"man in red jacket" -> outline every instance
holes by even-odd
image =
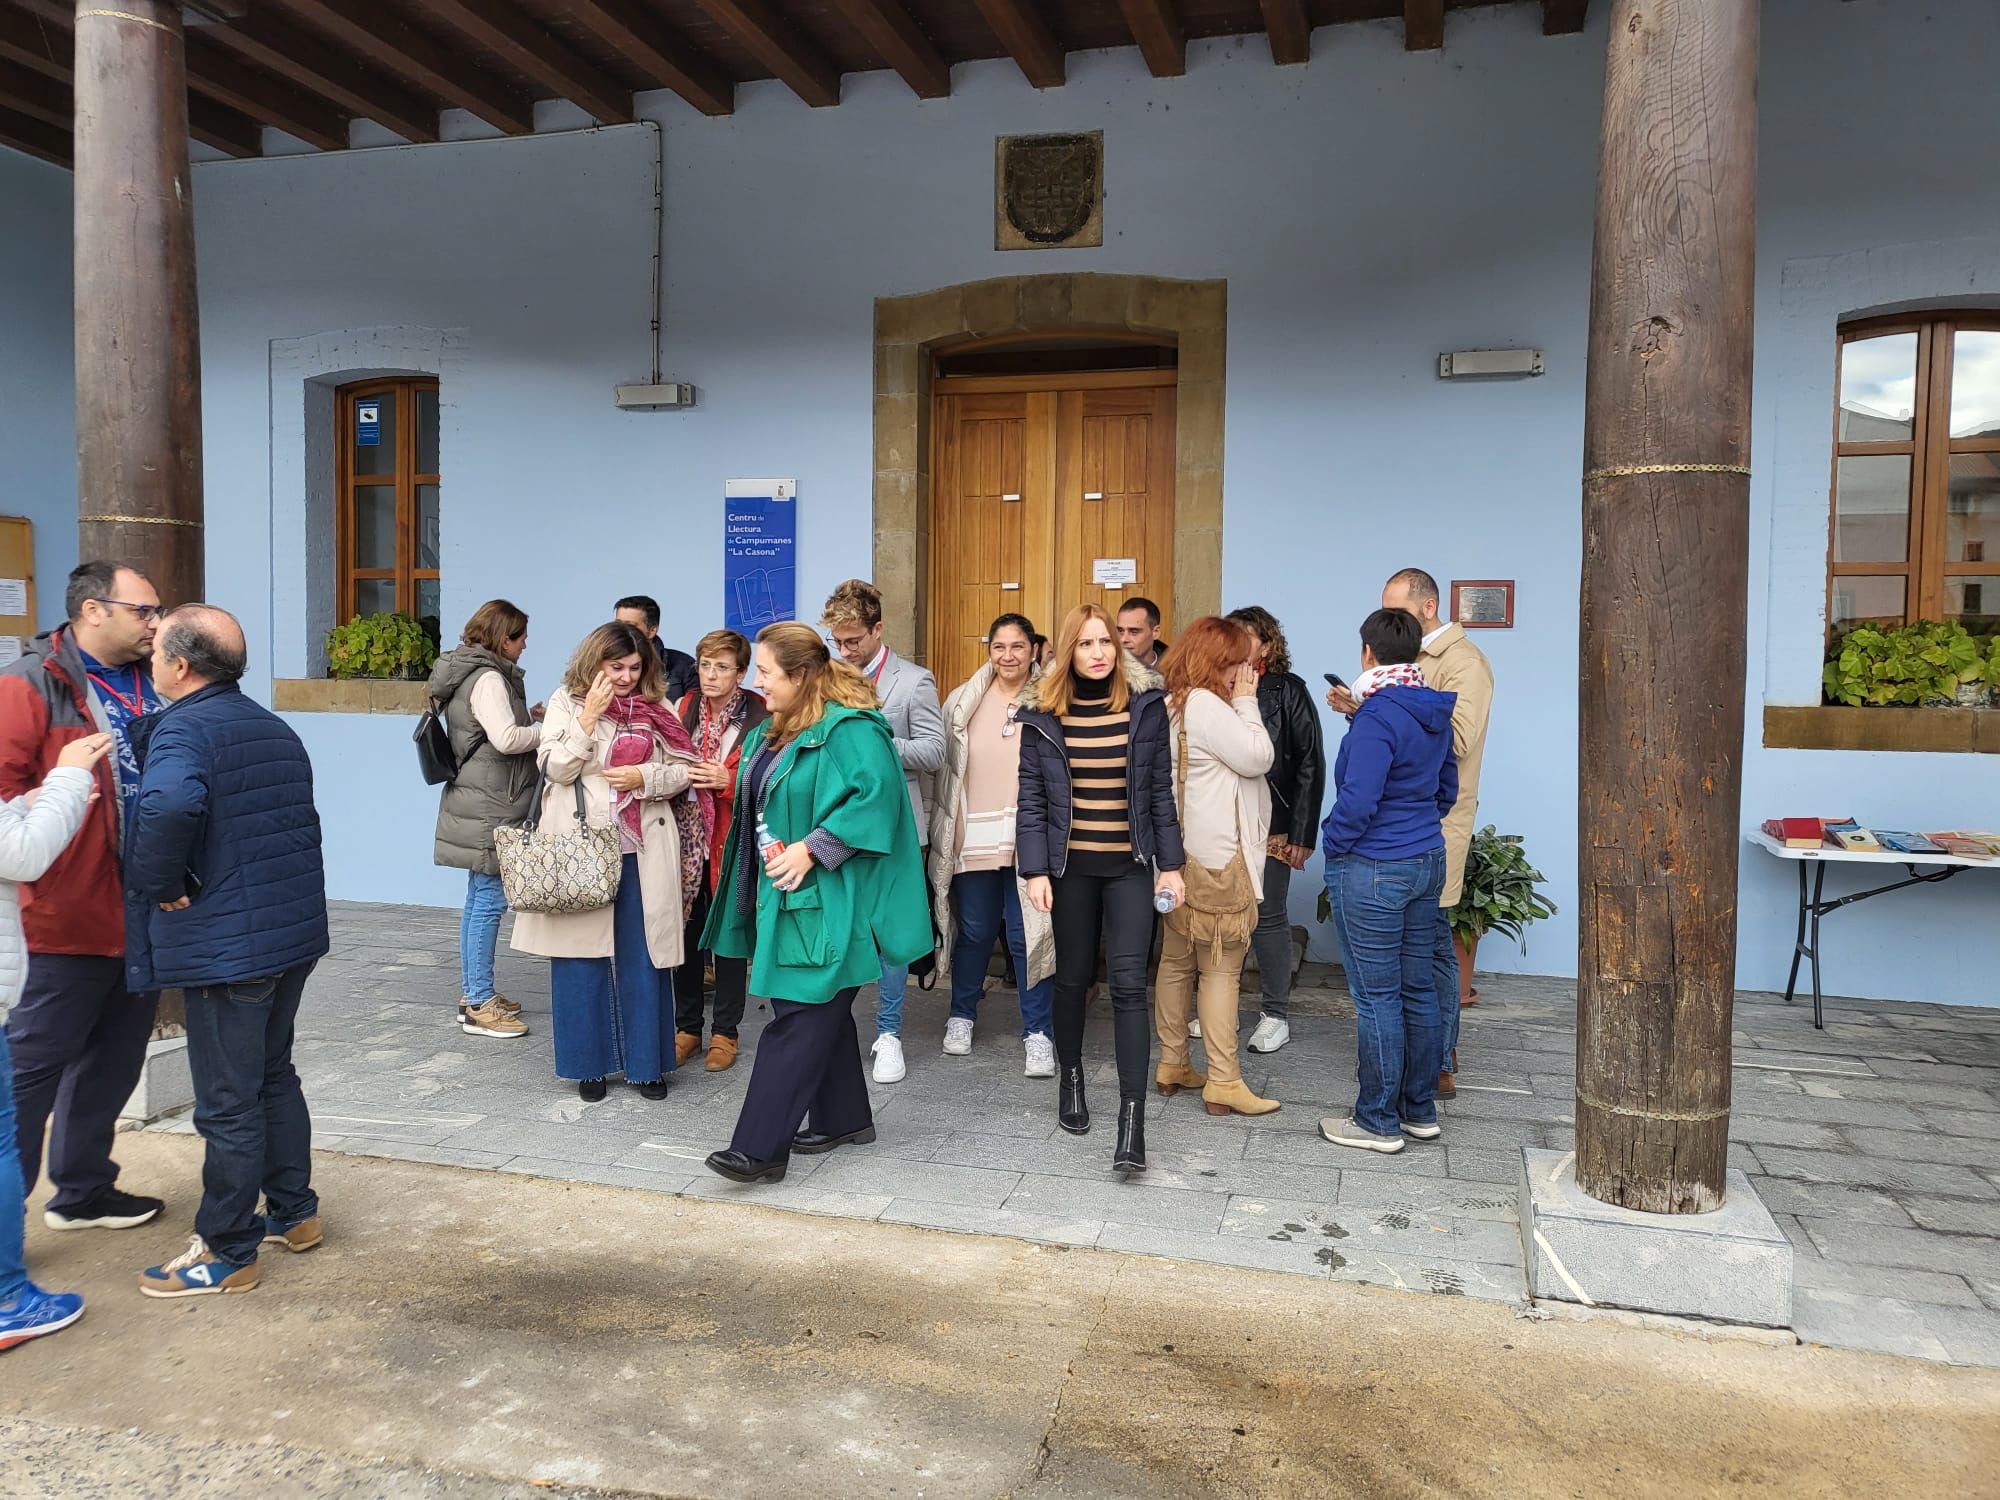
[[[130,993],[125,984],[125,936],[121,848],[139,783],[138,766],[124,731],[127,723],[161,704],[151,682],[149,658],[161,601],[145,574],[125,564],[104,560],[83,563],[70,574],[66,593],[67,623],[37,638],[21,659],[0,672],[0,797],[15,798],[39,785],[67,743],[100,732],[111,732],[115,750],[95,767],[98,792],[81,831],[41,879],[22,887],[23,924],[29,956],[26,988],[7,1024],[17,1111],[17,1141],[24,1186],[31,1191],[41,1167],[45,1125],[49,1127],[49,1171],[55,1190],[44,1216],[51,1229],[130,1228],[158,1216],[162,1202],[119,1191],[111,1151],[118,1115],[138,1081],[154,1022],[157,993]]]

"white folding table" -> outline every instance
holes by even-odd
[[[1760,828],[1748,831],[1747,841],[1774,856],[1799,865],[1799,913],[1797,935],[1785,995],[1788,1005],[1793,1000],[1801,959],[1809,959],[1816,1028],[1824,1028],[1820,952],[1820,922],[1823,915],[1874,896],[1916,885],[1940,883],[1968,868],[2000,868],[2000,861],[1971,859],[1945,853],[1867,852],[1846,850],[1828,845],[1813,849],[1788,848]],[[1903,865],[1907,878],[1833,899],[1822,899],[1827,866],[1835,864],[1864,865]]]

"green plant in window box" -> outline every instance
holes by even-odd
[[[372,678],[378,679],[425,680],[438,655],[437,646],[417,620],[398,612],[358,616],[328,631],[325,644],[330,676],[339,679]]]
[[[1853,706],[1954,706],[1984,702],[1983,684],[1991,681],[1992,644],[1973,636],[1956,622],[1920,621],[1898,628],[1859,625],[1834,639],[1822,676],[1826,698],[1831,702]]]

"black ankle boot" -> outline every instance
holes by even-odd
[[[579,1080],[578,1089],[579,1096],[584,1102],[591,1103],[600,1102],[605,1099],[607,1092],[607,1084],[605,1078]]]
[[[1120,1102],[1118,1118],[1117,1137],[1113,1164],[1114,1170],[1122,1174],[1145,1171],[1146,1162],[1143,1121],[1145,1104],[1140,1100],[1125,1099]]]
[[[1059,1124],[1064,1131],[1076,1135],[1087,1133],[1090,1121],[1085,1095],[1083,1070],[1080,1065],[1069,1065],[1062,1069],[1059,1091]]]

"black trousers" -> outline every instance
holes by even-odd
[[[1115,1047],[1121,1099],[1143,1099],[1147,1087],[1153,1027],[1147,988],[1147,971],[1154,931],[1153,880],[1148,866],[1135,861],[1111,876],[1087,873],[1074,867],[1053,882],[1052,922],[1056,953],[1054,984],[1054,1039],[1059,1061],[1065,1067],[1080,1065],[1085,1016],[1085,997],[1094,977],[1100,937],[1103,943],[1113,1010]]]
[[[61,1211],[76,1208],[115,1183],[118,1170],[110,1155],[118,1116],[137,1084],[154,1024],[158,993],[127,991],[122,957],[31,954],[22,1000],[7,1020],[16,1107],[16,1133],[24,1190],[32,1193],[41,1169],[45,1128],[49,1134],[49,1171],[55,1190],[48,1207]]]
[[[823,1005],[772,999],[773,1017],[756,1042],[753,1069],[730,1147],[757,1161],[788,1160],[794,1136],[808,1119],[815,1131],[838,1136],[859,1131],[873,1122],[853,1011],[857,988],[847,988]]]
[[[712,960],[715,978],[713,1033],[736,1038],[746,1009],[748,964],[745,959],[716,957],[699,950],[699,941],[711,909],[712,894],[704,888],[698,896],[684,932],[685,961],[674,973],[676,1031],[698,1036],[703,1033],[703,1017],[707,1002],[704,967]]]

